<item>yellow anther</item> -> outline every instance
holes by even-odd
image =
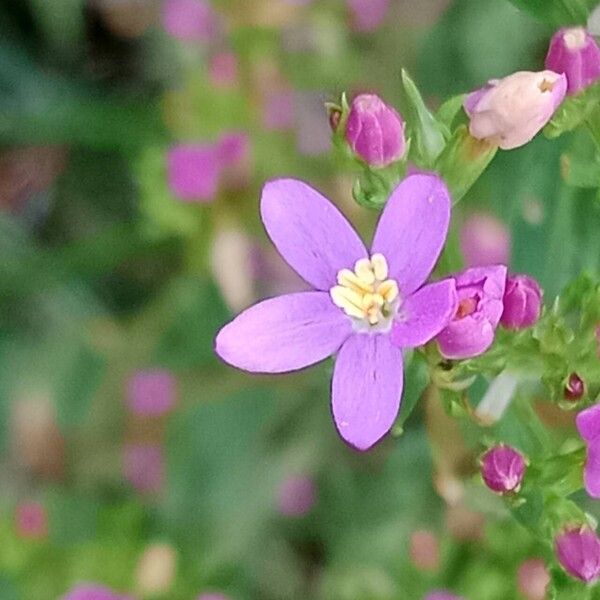
[[[379,285],[377,292],[388,302],[393,302],[399,295],[399,290],[396,281],[392,280],[386,280]]]
[[[358,277],[364,282],[368,284],[373,284],[375,281],[375,275],[374,275],[370,260],[366,258],[358,260],[355,265],[355,272]]]
[[[349,316],[365,322],[370,326],[375,326],[382,322],[389,322],[390,316],[395,314],[399,292],[397,282],[388,278],[388,266],[385,257],[380,254],[375,254],[369,259],[365,258],[357,261],[353,271],[349,269],[343,269],[338,272],[337,277],[338,285],[331,288],[330,294],[334,304],[340,308]]]
[[[371,258],[371,263],[374,274],[376,279],[380,281],[386,280],[388,276],[388,265],[385,257],[381,254],[376,253]]]
[[[352,271],[348,269],[342,269],[337,276],[337,280],[339,285],[360,291],[365,292],[373,292],[373,286],[364,282]]]

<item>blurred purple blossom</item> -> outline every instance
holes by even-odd
[[[206,42],[212,41],[219,33],[219,22],[218,17],[208,0],[165,0],[163,7],[163,25],[168,34],[180,40]]]
[[[509,230],[501,221],[491,214],[485,213],[474,213],[465,221],[460,230],[460,240],[461,250],[467,267],[483,266],[493,264],[509,264],[511,239]]]
[[[141,416],[159,416],[171,410],[176,405],[177,383],[173,374],[166,370],[156,369],[135,372],[129,379],[127,383],[127,401],[129,409],[134,413]]]
[[[158,445],[154,444],[127,444],[123,450],[123,471],[125,479],[138,491],[142,493],[158,492],[162,487],[164,479],[164,460],[162,448]]]
[[[284,516],[295,517],[299,517],[308,513],[314,505],[317,499],[317,489],[313,478],[307,475],[293,475],[284,480],[277,492],[277,504],[279,512]]]

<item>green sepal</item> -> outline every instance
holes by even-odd
[[[548,138],[552,139],[560,136],[565,133],[573,130],[592,117],[593,113],[600,112],[600,83],[596,83],[575,96],[568,96],[556,111],[553,117],[543,130],[544,135]]]

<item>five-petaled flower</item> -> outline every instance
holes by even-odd
[[[279,373],[297,370],[318,362],[332,355],[336,356],[332,385],[332,410],[337,429],[345,441],[359,450],[369,449],[391,429],[399,409],[403,385],[403,350],[423,345],[436,336],[456,313],[457,297],[454,279],[426,284],[446,240],[450,217],[451,201],[447,188],[441,179],[433,175],[414,175],[405,179],[393,192],[379,220],[370,253],[347,220],[327,199],[303,182],[287,179],[266,183],[261,200],[262,220],[271,239],[285,260],[315,289],[268,299],[246,310],[219,332],[216,339],[216,352],[227,363],[250,372]]]

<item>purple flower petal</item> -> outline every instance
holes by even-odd
[[[582,411],[576,416],[576,425],[580,435],[587,442],[591,442],[600,436],[600,403],[593,406]]]
[[[401,350],[392,345],[388,335],[376,335],[356,334],[349,338],[343,345],[336,359],[332,385],[332,410],[337,429],[343,439],[358,450],[367,450],[380,440],[391,428],[399,410],[403,384],[403,363]]]
[[[389,268],[389,277],[396,280],[399,286],[401,296],[406,298],[421,286],[430,274],[440,254],[446,239],[450,218],[451,201],[449,193],[442,179],[434,175],[412,175],[405,179],[393,192],[379,221],[372,246],[372,253],[381,253],[386,257]]]
[[[280,179],[268,183],[264,186],[261,202],[261,215],[266,229],[271,239],[285,260],[309,283],[319,290],[328,290],[335,285],[338,271],[344,268],[352,268],[357,260],[367,256],[367,252],[362,242],[350,224],[334,205],[318,192],[303,182],[291,179]]]
[[[425,286],[406,299],[401,306],[399,314],[394,324],[391,334],[392,343],[401,348],[410,348],[420,346],[428,342],[442,331],[456,313],[458,300],[456,290],[456,285],[454,279],[448,279]]]
[[[328,293],[311,291],[286,295],[266,300],[255,305],[243,312],[234,320],[221,329],[216,338],[216,352],[223,360],[236,367],[250,372],[277,373],[297,370],[321,361],[336,352],[352,332],[351,322],[343,312],[332,303]]]
[[[590,496],[597,499],[600,498],[600,438],[588,445],[587,458],[584,473],[584,481],[586,490]]]

